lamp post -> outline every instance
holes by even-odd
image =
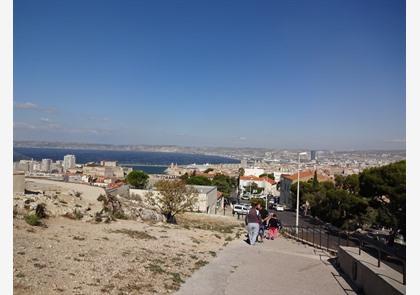
[[[300,174],[300,157],[301,155],[305,155],[308,153],[304,152],[300,152],[302,153],[298,153],[298,169],[297,188],[297,192],[296,209],[296,236],[298,236],[298,232],[299,218],[299,198]]]
[[[265,209],[268,210],[268,195],[265,195]]]

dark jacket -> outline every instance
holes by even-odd
[[[255,208],[251,208],[249,211],[249,212],[246,217],[246,223],[261,223],[261,218],[258,212]]]
[[[278,219],[270,218],[269,221],[269,228],[278,228],[279,226],[279,221]]]

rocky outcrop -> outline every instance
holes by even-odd
[[[14,206],[13,213],[16,218],[22,217],[28,214],[36,213],[37,208],[39,204],[43,204],[44,212],[47,217],[55,217],[62,216],[85,221],[104,222],[110,222],[119,219],[127,219],[152,222],[161,222],[165,221],[164,216],[155,210],[148,208],[141,202],[137,200],[130,200],[119,196],[115,196],[108,194],[103,194],[98,197],[97,201],[102,204],[101,210],[91,210],[93,204],[87,203],[82,196],[72,191],[63,194],[52,191],[46,191],[36,194],[18,194],[14,195]]]

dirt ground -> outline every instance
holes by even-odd
[[[210,261],[230,240],[244,237],[244,227],[232,217],[216,216],[189,213],[179,217],[179,225],[171,225],[164,223],[155,224],[126,220],[120,220],[108,224],[102,223],[94,223],[60,217],[45,219],[46,227],[32,226],[17,216],[14,220],[14,294],[171,294],[196,270]]]

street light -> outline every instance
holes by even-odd
[[[298,153],[298,168],[297,189],[297,193],[296,210],[296,236],[298,236],[298,232],[299,218],[299,191],[300,173],[300,157],[301,155],[305,155],[308,153],[304,152],[300,152],[302,153]]]
[[[268,195],[265,195],[265,209],[268,210]]]

